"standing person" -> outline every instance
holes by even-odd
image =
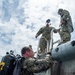
[[[54,27],[49,26],[52,25],[50,23],[50,19],[47,19],[46,22],[46,26],[45,26],[41,28],[40,29],[36,34],[35,38],[37,38],[41,33],[42,35],[40,39],[39,44],[40,51],[41,53],[45,53],[46,47],[47,49],[47,41],[50,46],[51,35],[51,31]],[[55,32],[56,32],[55,28],[54,31]]]
[[[33,58],[34,56],[34,55],[32,51],[29,47],[23,47],[21,51],[22,56],[26,58],[25,59],[23,62],[23,74],[21,75],[34,75],[34,73],[38,73],[44,71],[45,71],[51,67],[53,63],[52,60],[51,56],[49,55],[51,54],[47,54],[45,58],[43,59],[37,59]]]
[[[3,57],[2,58],[1,62],[4,62],[6,64],[3,66],[2,73],[1,75],[13,75],[13,71],[15,66],[15,58],[12,54],[12,51],[11,53],[7,52],[6,51],[6,55]]]
[[[64,43],[71,40],[71,32],[73,32],[73,26],[70,14],[67,10],[60,9],[59,8],[58,13],[60,16],[60,27],[59,32],[61,40],[60,44]]]
[[[73,27],[71,18],[70,13],[66,10],[60,9],[59,8],[58,13],[60,16],[60,29],[58,29],[58,31],[60,35],[61,40],[59,44],[59,45],[63,43],[67,43],[65,42],[70,41],[71,37],[71,32],[73,32]],[[62,63],[63,62],[59,62],[55,60],[54,59],[54,63],[52,67],[52,75],[60,75],[60,71]]]

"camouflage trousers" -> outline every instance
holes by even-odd
[[[70,33],[68,32],[59,32],[61,40],[60,44],[61,43],[65,43],[69,41],[70,41],[71,37]]]
[[[45,38],[40,38],[40,39],[39,43],[40,53],[43,53],[47,52],[47,42],[48,44],[48,48],[50,45],[50,40],[48,40]]]

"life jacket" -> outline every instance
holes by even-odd
[[[23,68],[23,63],[25,59],[26,61],[25,57],[22,57],[16,60],[16,64],[15,68],[13,72],[13,75],[34,75],[34,73],[30,72],[26,69]]]
[[[0,71],[2,74],[0,75],[12,75],[13,73],[13,72],[15,65],[15,57],[12,55],[8,54],[6,55],[2,58],[1,63],[3,63],[1,69],[1,71]]]
[[[13,75],[23,75],[23,71],[22,64],[23,58],[21,57],[17,59],[16,58],[16,63],[13,73]]]

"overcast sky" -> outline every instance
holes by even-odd
[[[5,55],[6,52],[12,50],[16,51],[15,52],[15,53],[19,53],[20,55],[20,52],[22,48],[22,47],[27,46],[31,44],[33,47],[34,51],[38,50],[37,49],[38,44],[40,37],[40,35],[36,40],[35,35],[40,28],[44,26],[45,26],[45,22],[49,17],[51,20],[51,26],[52,26],[58,29],[59,27],[60,21],[60,17],[57,13],[59,8],[61,8],[65,9],[69,11],[72,18],[74,29],[75,27],[75,1],[73,0],[0,0],[0,55]],[[54,34],[54,41],[59,40],[57,39],[61,39],[60,38],[58,34]],[[71,40],[73,40],[75,36],[74,34],[75,30],[71,35],[72,35]]]

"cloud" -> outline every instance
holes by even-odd
[[[74,9],[75,3],[74,5],[75,1],[69,0],[61,1],[63,0],[0,0],[0,48],[1,46],[0,50],[1,50],[0,54],[4,55],[3,54],[3,52],[10,51],[11,49],[15,51],[15,52],[20,54],[21,48],[25,46],[28,46],[30,43],[33,47],[34,51],[36,51],[38,46],[38,41],[39,43],[40,36],[36,39],[35,40],[35,35],[39,29],[43,26],[45,26],[45,23],[46,19],[50,18],[51,20],[51,25],[56,28],[59,28],[59,24],[60,18],[58,14],[57,13],[58,9],[60,8],[67,9],[70,13],[72,17],[73,23],[74,26],[75,22],[75,12],[74,14],[75,8]],[[58,34],[53,34],[55,35],[53,36],[57,38],[54,38],[54,40],[55,41],[59,39],[60,38]],[[75,35],[73,35],[73,34],[75,31],[72,33],[72,39],[74,39]],[[75,25],[74,28],[75,30]]]
[[[5,0],[1,1],[1,16],[0,14],[2,22],[9,22],[12,17],[17,18],[17,19],[21,25],[22,24],[23,24],[25,20],[24,13],[24,11],[22,7],[20,6],[19,6],[21,2],[22,1],[16,0],[18,1],[14,0]]]

